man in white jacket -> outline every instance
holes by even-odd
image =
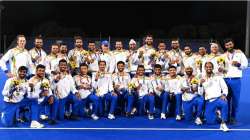
[[[201,125],[202,123],[201,117],[202,117],[204,102],[203,94],[204,93],[200,94],[202,90],[198,90],[200,89],[199,79],[193,74],[193,68],[191,67],[186,67],[185,70],[185,74],[182,86],[182,90],[183,92],[182,97],[184,114],[185,114],[184,116],[187,121],[193,120],[193,116],[194,108],[196,108],[196,112],[195,123],[197,125]]]
[[[45,65],[45,59],[47,55],[45,51],[43,49],[43,40],[41,36],[36,36],[34,41],[34,45],[35,47],[30,50],[29,49],[29,53],[31,56],[32,61],[35,66],[37,66],[39,64]]]
[[[81,98],[81,102],[82,106],[79,109],[80,116],[83,116],[84,112],[84,107],[86,110],[90,110],[86,108],[88,107],[91,102],[92,104],[92,113],[91,118],[94,120],[98,120],[99,118],[97,115],[98,112],[99,102],[98,96],[93,92],[92,81],[91,77],[88,74],[87,76],[88,70],[88,65],[84,63],[82,64],[80,64],[80,70],[78,75],[74,76],[74,81],[75,79],[76,86],[80,94]]]
[[[105,71],[106,67],[106,62],[104,61],[99,61],[98,63],[99,67],[99,71],[96,73],[92,75],[92,85],[94,89],[96,94],[99,98],[99,111],[100,115],[103,115],[104,113],[103,108],[106,108],[107,110],[107,107],[105,103],[110,103],[110,107],[108,110],[109,114],[108,115],[108,119],[112,119],[111,120],[115,119],[115,115],[114,115],[117,103],[117,94],[114,92],[112,80],[112,73],[109,73]]]
[[[155,74],[151,75],[150,80],[154,94],[155,94],[155,98],[156,102],[155,106],[160,106],[161,110],[161,119],[166,119],[166,115],[168,106],[169,98],[169,93],[164,90],[168,88],[167,87],[166,80],[162,73],[162,68],[160,64],[156,64],[154,67],[154,73]]]
[[[168,70],[169,72],[170,73],[166,76],[167,84],[167,85],[165,89],[169,94],[171,100],[174,99],[175,99],[175,108],[176,106],[175,110],[176,120],[179,121],[183,118],[181,118],[182,110],[182,90],[181,90],[183,79],[181,76],[177,75],[177,68],[174,66],[170,66]]]
[[[149,107],[148,112],[148,119],[152,120],[154,117],[153,112],[154,114],[154,109],[155,99],[152,87],[149,77],[145,76],[145,69],[143,65],[139,65],[137,69],[137,73],[133,79],[132,78],[131,83],[134,83],[137,96],[138,111],[139,115],[143,115],[146,110],[145,109],[147,103]]]
[[[234,41],[231,39],[225,39],[224,41],[224,45],[227,50],[224,54],[225,58],[226,58],[226,62],[228,62],[228,67],[226,73],[224,77],[226,82],[229,89],[229,94],[228,98],[229,106],[230,107],[229,110],[230,114],[229,115],[230,119],[230,123],[234,124],[235,122],[236,124],[237,115],[239,108],[239,102],[241,90],[241,84],[242,72],[248,65],[248,61],[245,55],[241,50],[235,49],[234,48]]]
[[[205,114],[206,122],[212,124],[216,122],[216,111],[219,109],[221,113],[221,122],[220,129],[224,131],[229,131],[228,126],[227,128],[226,122],[228,119],[228,104],[227,100],[228,88],[222,76],[216,76],[213,72],[213,63],[211,62],[206,62],[205,65],[206,74],[205,75],[201,80],[202,87],[204,88],[204,94],[206,102]]]
[[[32,118],[31,127],[40,128],[38,127],[43,127],[43,125],[38,123],[39,117],[42,110],[43,109],[46,107],[48,107],[49,112],[48,110],[49,115],[48,119],[49,119],[48,123],[52,125],[57,123],[56,120],[56,115],[57,111],[58,101],[54,96],[51,89],[51,85],[50,81],[46,78],[45,77],[45,66],[40,64],[36,66],[36,72],[35,76],[31,77],[28,82],[29,85],[28,89],[29,89],[27,96],[27,98],[23,101],[22,106],[30,106],[31,110],[31,114]]]
[[[123,61],[119,61],[117,64],[117,66],[118,72],[114,73],[112,76],[113,86],[114,84],[114,89],[115,93],[117,93],[119,101],[119,104],[122,112],[121,113],[125,112],[128,117],[131,115],[132,107],[134,99],[134,96],[132,91],[128,89],[128,86],[131,80],[129,73],[125,72],[125,63]]]
[[[138,48],[137,54],[138,58],[137,56],[137,61],[139,61],[139,64],[144,66],[145,70],[145,73],[148,77],[151,73],[152,75],[153,67],[154,63],[155,65],[155,57],[156,51],[153,45],[153,39],[152,35],[148,34],[149,35],[146,35],[145,41],[145,45],[141,46],[143,47]]]
[[[0,61],[0,66],[2,69],[6,74],[8,78],[10,78],[16,76],[17,76],[17,72],[19,67],[21,66],[25,66],[29,69],[28,74],[34,74],[34,71],[32,71],[34,68],[35,67],[33,63],[32,62],[31,57],[29,53],[25,48],[26,44],[26,39],[24,35],[18,35],[17,38],[17,45],[16,47],[9,50],[3,56]],[[9,71],[6,65],[6,62],[8,62],[9,61],[10,65],[10,69]]]
[[[19,108],[22,101],[25,97],[27,95],[28,89],[26,76],[27,72],[28,69],[24,66],[20,66],[18,70],[18,75],[17,77],[9,78],[6,82],[4,88],[2,92],[3,98],[4,96],[3,103],[3,109],[1,115],[1,121],[4,126],[9,127],[14,126],[17,120],[14,119],[18,118],[17,119],[19,118],[14,116],[17,114],[19,114],[18,109]]]
[[[79,120],[79,118],[77,115],[77,111],[79,110],[81,97],[78,91],[75,86],[75,83],[73,77],[69,74],[68,69],[67,61],[64,59],[63,59],[59,61],[59,70],[60,70],[58,74],[53,76],[52,83],[54,84],[53,86],[53,90],[56,97],[59,101],[58,110],[58,119],[60,120],[64,120],[64,116],[66,111],[67,110],[70,114],[69,105],[72,104],[72,112],[70,118],[71,119],[75,120]]]

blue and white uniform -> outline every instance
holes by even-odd
[[[232,104],[232,108],[229,109],[231,113],[230,116],[231,117],[235,119],[237,119],[237,113],[239,109],[239,103],[241,88],[241,84],[242,72],[248,65],[248,61],[245,55],[242,51],[238,50],[234,50],[234,52],[232,53],[226,52],[224,55],[226,59],[226,62],[228,62],[228,66],[227,71],[224,76],[226,82],[229,89],[229,95],[228,97],[229,105]],[[239,63],[237,66],[233,65],[232,64],[233,61],[237,61]]]
[[[137,98],[138,108],[139,115],[144,115],[142,114],[146,111],[145,108],[146,104],[149,104],[149,113],[152,114],[153,114],[154,110],[155,98],[153,94],[153,91],[152,86],[150,82],[150,78],[146,76],[141,76],[143,77],[136,77],[132,78],[131,83],[134,83],[137,89],[136,91],[137,95],[136,94]]]
[[[87,107],[89,103],[93,103],[93,107],[92,111],[94,115],[97,115],[98,111],[99,103],[98,96],[93,92],[92,81],[91,77],[87,75],[83,76],[84,75],[76,75],[74,78],[75,83],[81,97],[83,109],[82,106],[79,111],[80,114],[78,115],[82,116],[84,113],[84,112],[83,108],[87,108]]]
[[[99,98],[99,111],[100,115],[103,115],[104,111],[104,106],[106,109],[106,104],[103,103],[107,102],[110,102],[110,108],[108,110],[109,114],[114,114],[116,107],[117,103],[117,99],[118,97],[112,93],[114,92],[112,80],[112,75],[111,73],[103,72],[98,72],[92,75],[92,85],[94,89],[96,94]],[[99,78],[98,79],[94,79],[96,78],[96,74],[100,74]]]
[[[129,74],[125,72],[122,74],[120,74],[119,72],[112,74],[112,79],[114,86],[119,86],[119,88],[117,89],[115,89],[115,93],[117,93],[119,99],[120,99],[122,111],[124,109],[126,113],[130,113],[132,110],[133,103],[134,101],[134,96],[132,92],[128,89],[128,85],[131,80],[130,76]],[[126,107],[124,103],[126,102]],[[124,108],[125,106],[125,110]]]
[[[222,121],[226,122],[228,118],[228,102],[224,100],[220,99],[222,95],[227,96],[228,92],[228,88],[224,80],[221,76],[217,76],[213,74],[212,73],[211,77],[204,76],[206,77],[202,78],[206,80],[204,81],[206,82],[202,83],[202,87],[204,88],[204,92],[206,103],[205,116],[207,123],[215,123],[216,121],[216,115],[215,113],[218,108],[221,110],[221,117]]]

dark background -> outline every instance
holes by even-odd
[[[186,39],[212,39],[222,40],[227,37],[231,37],[234,38],[238,47],[244,50],[245,40],[246,12],[246,2],[233,2],[231,1],[227,2],[223,1],[219,2],[214,1],[206,2],[196,1],[190,2],[130,2],[125,2],[0,2],[5,8],[2,12],[2,36],[6,35],[7,45],[14,39],[16,35],[20,33],[30,37],[37,34],[41,34],[46,37],[71,37],[77,34],[82,35],[85,37],[99,37],[101,32],[102,37],[137,38],[141,38],[145,33],[150,32],[157,38],[170,38],[178,36],[178,37]]]

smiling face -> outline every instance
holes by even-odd
[[[116,41],[115,46],[116,49],[118,50],[122,50],[123,46],[121,41]]]
[[[24,79],[26,77],[27,71],[25,70],[19,70],[18,73],[18,77],[19,75],[20,79]]]
[[[173,40],[172,39],[171,44],[172,49],[178,49],[179,47],[179,41],[177,40]]]
[[[154,69],[155,75],[160,76],[161,74],[161,68],[156,68]]]
[[[216,54],[218,53],[219,49],[218,44],[214,43],[210,46],[210,49],[211,53]]]
[[[102,61],[101,62],[100,61],[98,65],[99,67],[99,71],[105,71],[106,65],[106,63]]]
[[[88,46],[89,50],[94,51],[96,48],[95,43],[92,43],[92,42],[88,44]]]
[[[83,44],[83,43],[82,39],[76,39],[75,42],[75,46],[78,48],[82,48]]]
[[[169,74],[171,77],[175,77],[177,75],[176,72],[176,68],[170,68],[169,70]]]
[[[45,69],[43,68],[39,68],[36,70],[36,74],[39,78],[43,78],[45,75]]]
[[[66,45],[61,45],[60,48],[60,52],[63,54],[67,54],[67,52],[68,50]]]
[[[136,48],[136,44],[135,43],[131,43],[130,45],[129,43],[129,49],[131,50],[135,50]]]
[[[56,55],[59,51],[59,46],[57,45],[52,45],[51,48],[51,53]]]
[[[234,47],[234,43],[232,41],[228,41],[230,42],[225,43],[225,47],[228,51],[232,51]]]
[[[166,50],[166,46],[165,43],[161,42],[160,44],[159,42],[158,49],[161,50]]]
[[[206,53],[206,49],[204,47],[200,47],[198,53],[200,54],[198,55],[204,56]]]
[[[145,40],[145,41],[148,46],[152,46],[153,44],[153,37],[149,36],[147,36]]]
[[[120,62],[117,66],[117,68],[119,72],[123,72],[125,68],[125,65],[121,63]]]
[[[139,67],[138,66],[137,71],[138,76],[144,76],[145,69],[143,67]]]
[[[191,53],[192,52],[190,47],[189,46],[185,46],[187,47],[184,47],[184,52],[186,55],[190,55]]]
[[[59,68],[61,72],[66,72],[67,70],[67,66],[68,68],[67,63],[68,62],[60,62],[59,64]]]
[[[26,38],[23,36],[19,37],[18,37],[17,41],[17,45],[21,48],[25,48],[26,42]]]
[[[86,66],[81,66],[80,69],[80,73],[83,75],[87,75],[88,71],[88,67]]]
[[[193,70],[192,67],[187,67],[185,70],[185,74],[186,72],[187,76],[191,76],[193,74]]]
[[[41,49],[43,45],[43,40],[41,39],[37,39],[39,38],[35,39],[35,46],[37,49]]]
[[[211,62],[207,62],[205,65],[205,69],[207,74],[212,74],[213,72],[213,64]]]

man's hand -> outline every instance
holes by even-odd
[[[221,98],[222,100],[227,101],[227,99],[225,95],[222,95]]]
[[[96,82],[99,78],[100,74],[99,70],[96,74],[95,79]]]
[[[154,96],[154,94],[155,93],[151,92],[150,91],[149,96]]]
[[[81,99],[80,93],[78,92],[75,93],[75,94],[78,99]]]
[[[114,92],[113,91],[111,95],[113,96],[117,96],[118,95]]]
[[[240,67],[241,64],[240,63],[236,61],[232,61],[232,65],[238,67]]]
[[[200,81],[201,84],[203,84],[206,80],[202,78]]]
[[[117,84],[114,86],[115,90],[117,90],[121,87],[119,86],[121,85]]]
[[[54,97],[52,96],[50,96],[48,100],[48,102],[50,105],[54,103]]]
[[[11,78],[15,76],[10,72],[9,72],[5,74],[8,76],[6,77]]]
[[[221,67],[219,67],[218,70],[219,72],[223,73],[224,71],[225,70]]]
[[[142,57],[144,52],[142,51],[140,51],[139,54],[139,58],[141,58]]]
[[[49,91],[48,90],[44,90],[42,94],[42,96],[48,96],[49,95]]]
[[[161,86],[157,86],[156,89],[156,90],[160,91],[163,91],[163,88]]]

